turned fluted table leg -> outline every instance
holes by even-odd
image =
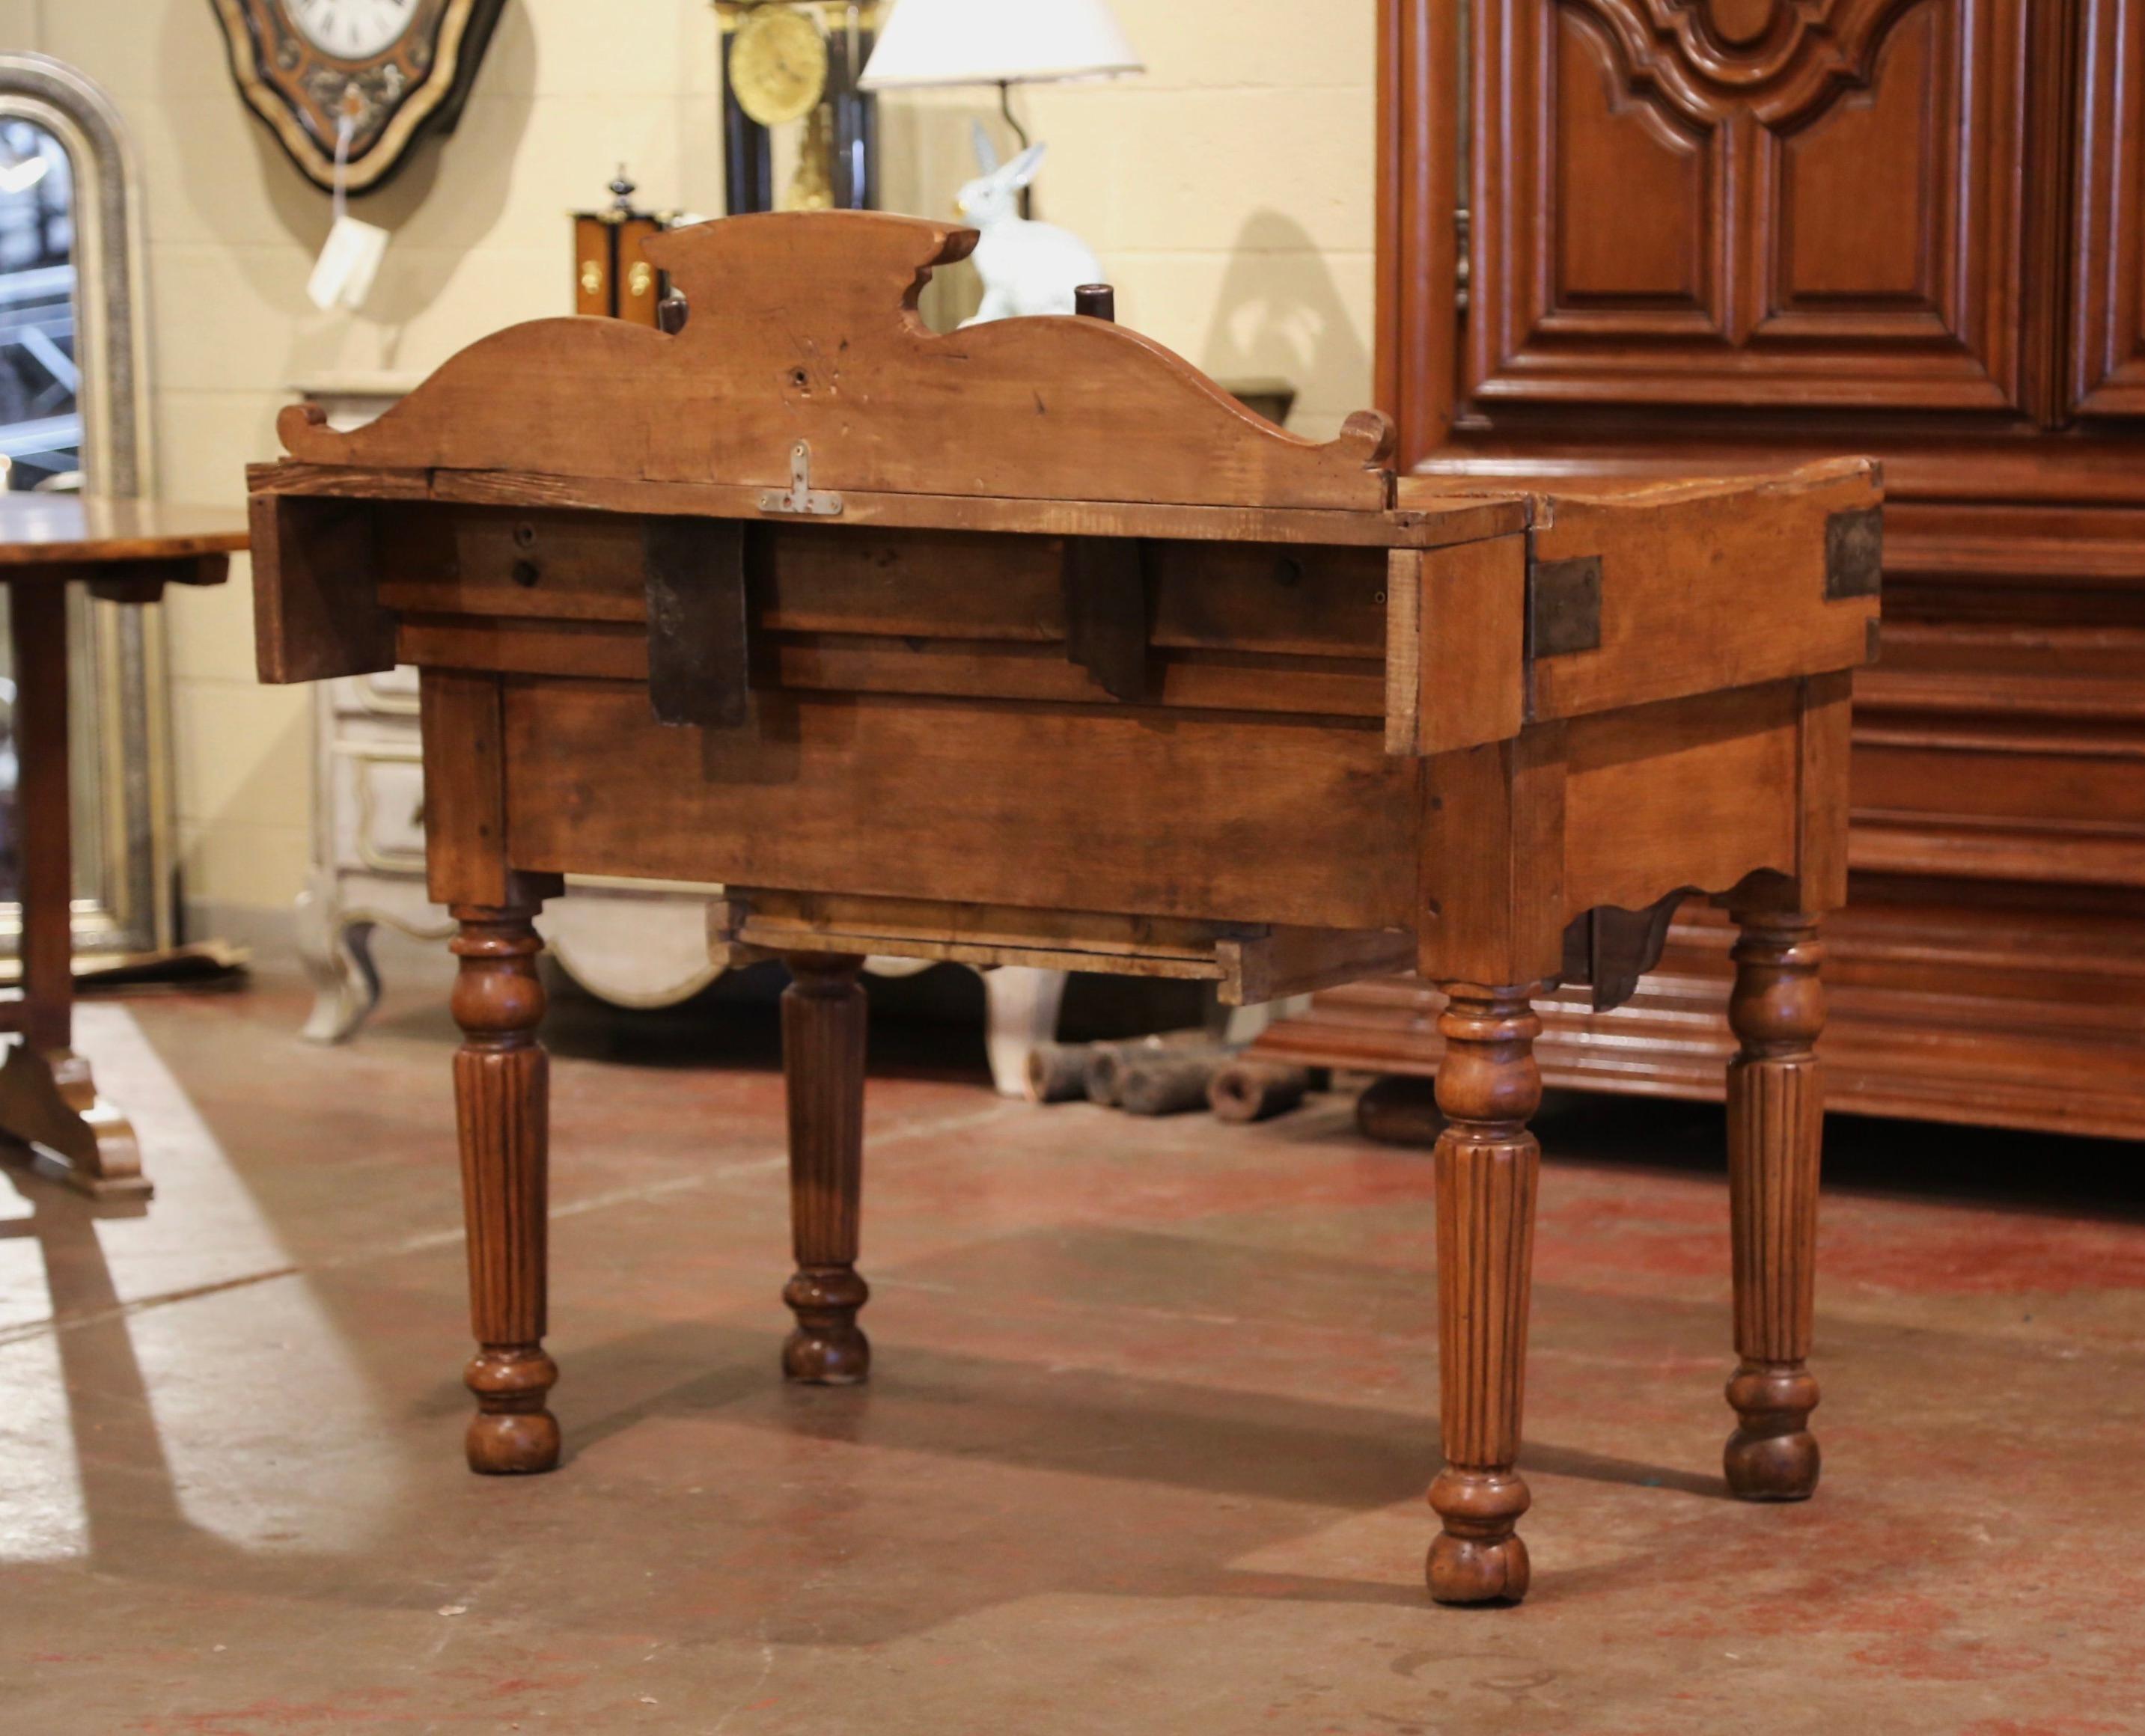
[[[453,1062],[467,1233],[473,1331],[480,1347],[465,1374],[478,1406],[465,1437],[471,1470],[495,1475],[553,1470],[560,1456],[560,1430],[545,1404],[558,1371],[541,1345],[546,1327],[548,1062],[535,1036],[545,1002],[535,963],[543,946],[533,926],[537,904],[505,907],[454,906],[460,932],[450,945],[460,961],[450,1005],[465,1039]]]
[[[1808,1498],[1819,1477],[1820,1455],[1806,1421],[1819,1400],[1818,1385],[1805,1366],[1812,1336],[1816,1222],[1823,1112],[1819,1065],[1813,1048],[1824,1022],[1815,919],[1805,914],[1737,910],[1740,936],[1733,954],[1737,971],[1729,1015],[1741,1047],[1728,1073],[1728,1132],[1737,1369],[1726,1392],[1739,1420],[1724,1450],[1724,1471],[1733,1494],[1751,1500]]]
[[[783,1347],[784,1373],[794,1381],[831,1385],[860,1383],[869,1372],[869,1345],[856,1321],[869,1289],[854,1269],[858,1247],[867,997],[858,979],[864,960],[850,955],[798,954],[787,960],[794,978],[782,1001],[784,1056],[789,1113],[794,1248],[797,1268],[783,1294],[798,1323]]]
[[[1520,1445],[1539,1146],[1526,1126],[1542,1093],[1532,1045],[1541,1027],[1525,989],[1445,983],[1450,1002],[1439,1020],[1445,1046],[1436,1084],[1438,1105],[1448,1121],[1435,1150],[1444,1468],[1428,1495],[1444,1526],[1428,1554],[1427,1576],[1433,1597],[1445,1603],[1515,1602],[1525,1595],[1530,1577],[1527,1549],[1514,1530],[1531,1498],[1515,1465]]]

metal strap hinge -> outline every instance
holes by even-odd
[[[839,492],[816,490],[811,487],[809,442],[799,440],[791,447],[791,485],[787,490],[771,489],[762,491],[759,505],[764,512],[834,517],[844,511],[844,498]]]
[[[1527,579],[1527,655],[1535,659],[1598,649],[1601,643],[1602,562],[1598,555],[1551,560],[1530,560]]]
[[[1883,515],[1880,506],[1832,513],[1826,520],[1825,595],[1829,600],[1882,595]]]

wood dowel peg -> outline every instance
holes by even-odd
[[[1089,1047],[1087,1044],[1064,1044],[1048,1042],[1037,1045],[1028,1055],[1024,1077],[1025,1095],[1029,1102],[1039,1103],[1053,1103],[1084,1097]]]
[[[1113,286],[1105,283],[1079,285],[1074,291],[1075,314],[1115,323],[1116,313]]]
[[[1308,1068],[1238,1057],[1219,1069],[1210,1079],[1207,1094],[1209,1106],[1218,1119],[1232,1123],[1248,1123],[1280,1114],[1299,1105],[1311,1087],[1311,1073]]]

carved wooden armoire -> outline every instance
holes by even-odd
[[[2145,0],[1383,0],[1380,356],[1381,402],[1399,418],[1404,461],[1416,470],[1493,477],[1781,467],[1828,453],[1879,456],[1886,482],[1882,660],[1855,681],[1851,904],[1829,930],[1829,1097],[1838,1108],[2130,1137],[2145,1135]],[[1556,1000],[1543,1068],[1555,1083],[1668,1095],[1718,1096],[1715,1014],[1728,983],[1728,931],[1715,912],[1685,905],[1659,967],[1630,1006],[1596,1016],[1575,995]],[[1334,992],[1264,1041],[1267,1050],[1397,1073],[1435,1068],[1428,991],[1405,977]]]

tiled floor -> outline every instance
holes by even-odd
[[[2026,1736],[2145,1729],[2145,1180],[2135,1148],[1843,1122],[1834,1127],[1819,1300],[1825,1486],[1807,1506],[1753,1509],[1724,1499],[1726,1246],[1717,1110],[1567,1101],[1548,1114],[1528,1419],[1535,1594],[1516,1610],[1441,1610],[1422,1592],[1436,1386],[1427,1158],[1359,1142],[1339,1098],[1254,1129],[1003,1103],[987,1093],[973,1039],[883,1042],[871,1091],[864,1243],[876,1373],[868,1390],[787,1391],[774,1373],[787,1254],[779,1077],[759,1015],[620,1024],[582,1008],[555,1020],[553,1336],[569,1458],[549,1479],[478,1480],[461,1469],[462,1275],[444,1017],[411,995],[343,1051],[302,1045],[294,986],[85,1008],[82,1043],[137,1120],[160,1195],[145,1217],[109,1219],[17,1166],[0,1187],[0,1729],[27,1736],[260,1736],[292,1732],[1015,1733],[1347,1733],[1955,1732]]]

